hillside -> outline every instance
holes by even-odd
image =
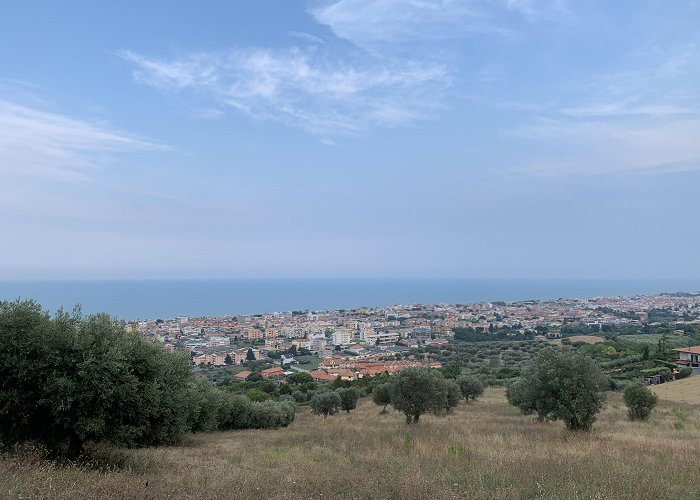
[[[97,469],[57,467],[28,455],[0,458],[0,497],[103,498],[462,498],[700,498],[700,456],[697,451],[700,440],[700,406],[680,405],[687,416],[683,430],[674,429],[676,403],[662,402],[648,423],[628,423],[619,395],[612,395],[592,434],[568,434],[561,423],[538,423],[531,417],[522,416],[506,403],[503,391],[491,389],[478,402],[460,405],[455,414],[447,417],[425,416],[417,427],[407,427],[402,416],[393,412],[384,415],[366,398],[352,414],[340,414],[324,420],[302,408],[291,427],[275,431],[258,430],[204,434],[191,437],[182,446],[134,450],[97,449],[95,459],[108,455],[121,462],[120,468]]]
[[[658,395],[660,399],[681,403],[686,403],[700,405],[700,376],[695,375],[691,377],[659,385],[653,386],[653,391]]]

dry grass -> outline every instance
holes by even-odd
[[[683,379],[658,385],[652,387],[653,392],[658,395],[660,399],[674,402],[700,405],[700,376],[696,376],[698,375]]]
[[[593,432],[579,435],[567,433],[561,423],[538,423],[507,405],[502,390],[488,390],[482,400],[461,406],[449,417],[426,417],[416,426],[407,426],[402,416],[392,412],[382,416],[369,400],[363,400],[355,412],[322,419],[302,410],[290,428],[274,431],[244,431],[196,435],[181,447],[120,451],[127,466],[114,470],[62,467],[28,456],[0,457],[0,496],[10,498],[274,498],[608,498],[613,499],[700,498],[700,406],[683,405],[685,424],[681,430],[674,428],[674,404],[662,402],[648,423],[627,422],[619,395],[612,395]]]

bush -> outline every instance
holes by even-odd
[[[83,317],[77,309],[71,314],[60,311],[52,318],[34,301],[0,302],[0,432],[0,441],[6,445],[35,440],[55,452],[60,452],[67,445],[67,458],[74,459],[80,456],[85,441],[107,441],[128,446],[151,445],[176,442],[199,419],[188,414],[200,403],[191,399],[194,383],[188,357],[168,353],[158,345],[147,341],[139,335],[126,333],[123,323],[104,314]]]
[[[484,391],[484,386],[482,382],[477,378],[473,376],[461,376],[457,381],[462,394],[465,399],[473,401],[482,395]]]
[[[608,380],[600,368],[591,358],[573,351],[561,351],[553,349],[543,349],[524,369],[521,376],[507,390],[508,401],[526,414],[537,413],[539,420],[563,420],[570,431],[590,430],[605,399],[603,392],[608,385]]]
[[[639,420],[643,421],[648,419],[653,409],[657,405],[658,398],[653,392],[646,387],[639,384],[634,384],[626,387],[624,394],[624,401],[628,409],[628,416],[630,420],[635,421]]]
[[[324,418],[335,413],[341,405],[342,401],[340,395],[335,392],[325,392],[323,393],[317,394],[312,398],[310,402],[313,413],[319,415],[323,415]]]
[[[681,367],[679,371],[679,378],[685,378],[689,377],[692,373],[693,369],[689,367]]]

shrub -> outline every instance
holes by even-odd
[[[628,409],[628,418],[633,421],[640,420],[647,420],[658,401],[658,397],[651,392],[648,388],[639,384],[634,384],[626,387],[624,391],[624,401]]]
[[[313,413],[319,415],[323,415],[325,419],[329,415],[333,415],[338,409],[341,406],[342,402],[340,395],[335,392],[326,392],[315,395],[310,402]]]
[[[0,302],[0,432],[0,441],[7,445],[33,440],[58,453],[67,444],[67,458],[74,459],[80,456],[85,441],[107,441],[130,446],[175,443],[198,417],[189,417],[189,410],[200,403],[191,400],[193,381],[189,358],[171,353],[135,334],[126,333],[123,323],[104,314],[83,317],[77,309],[71,314],[60,311],[52,318],[33,301]]]
[[[689,367],[681,367],[679,371],[679,378],[685,378],[689,377],[692,373],[693,369]]]
[[[482,395],[484,391],[484,386],[482,382],[477,378],[473,376],[468,376],[464,375],[466,376],[461,376],[458,380],[459,387],[464,398],[468,400],[474,400]]]

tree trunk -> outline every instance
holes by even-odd
[[[72,434],[70,438],[69,444],[66,456],[68,460],[74,461],[82,454],[84,441],[81,437],[76,434]]]

